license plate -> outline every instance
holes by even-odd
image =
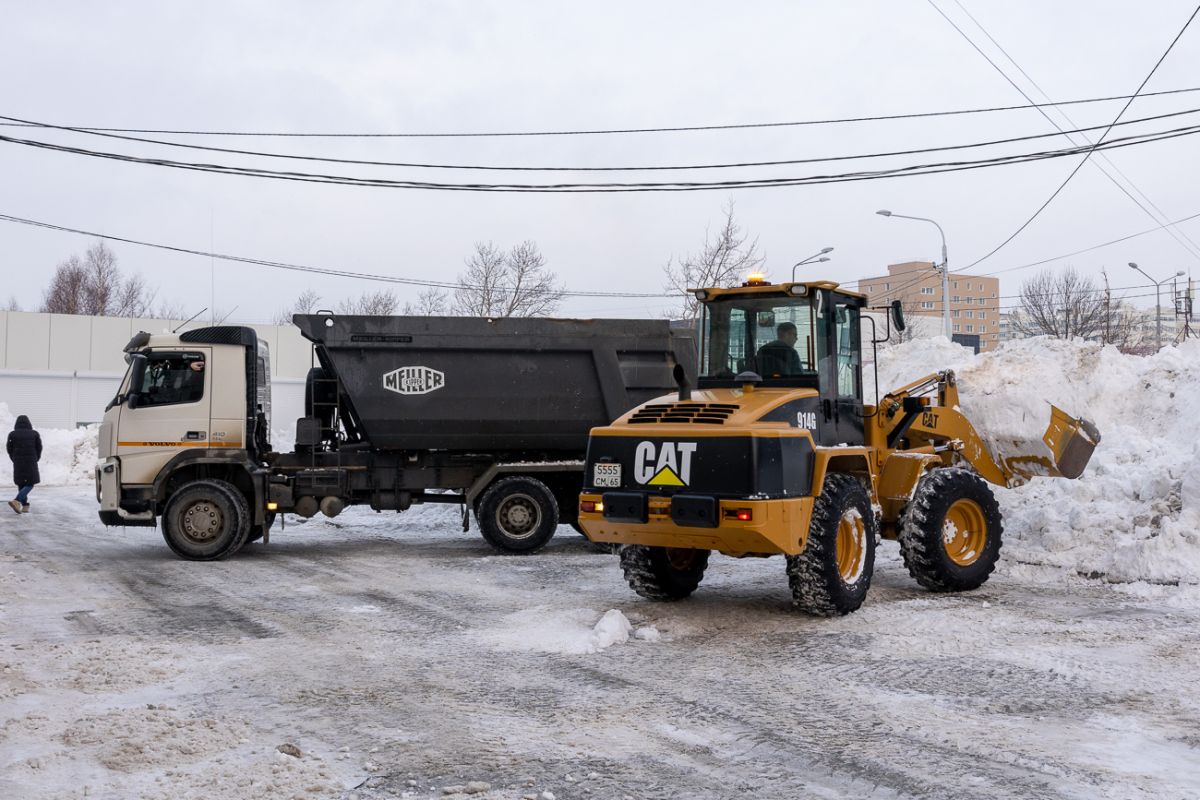
[[[612,488],[621,488],[621,464],[601,463],[594,465],[593,486],[597,487]]]

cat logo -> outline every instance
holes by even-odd
[[[424,366],[405,366],[387,373],[383,377],[383,387],[388,390],[400,394],[411,395],[426,394],[444,387],[445,383],[444,373]]]
[[[693,442],[662,442],[642,441],[637,446],[634,458],[634,477],[637,482],[644,485],[681,487],[689,485],[692,457],[697,448],[697,444]]]

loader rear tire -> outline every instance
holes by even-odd
[[[511,476],[496,481],[482,494],[476,513],[481,535],[492,547],[505,554],[528,554],[540,549],[553,537],[559,522],[559,508],[553,493],[542,481],[526,476]]]
[[[708,563],[710,550],[656,547],[637,545],[623,545],[619,550],[620,563],[626,579],[635,593],[650,600],[661,601],[673,601],[682,599],[693,593],[701,582]]]
[[[787,569],[794,605],[811,614],[822,616],[845,615],[858,609],[864,601],[872,579],[877,535],[876,519],[867,491],[860,481],[850,475],[834,473],[827,476],[821,494],[815,499],[805,548],[799,555],[787,557]]]
[[[938,592],[956,592],[976,589],[987,581],[998,560],[1002,542],[1002,519],[999,507],[988,484],[973,471],[960,468],[940,468],[929,473],[921,479],[900,521],[898,538],[903,559],[912,577],[924,588]]]
[[[245,544],[250,528],[250,510],[245,497],[230,483],[219,480],[198,480],[182,485],[168,500],[162,516],[162,533],[167,544],[176,555],[183,559],[200,561],[221,559],[235,553]]]

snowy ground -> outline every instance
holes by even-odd
[[[983,590],[959,596],[930,596],[909,580],[892,543],[883,543],[872,592],[862,611],[841,619],[813,619],[790,610],[782,560],[713,559],[710,576],[693,599],[670,606],[643,601],[627,590],[613,556],[595,554],[566,527],[543,553],[525,558],[494,556],[476,536],[460,533],[452,508],[422,508],[397,516],[351,510],[337,520],[294,525],[223,563],[189,563],[174,559],[154,529],[107,530],[98,524],[90,486],[38,488],[31,516],[0,515],[0,798],[434,798],[457,786],[481,798],[770,798],[1196,798],[1200,790],[1200,587],[1090,580],[1070,565],[1047,566],[1006,559]]]

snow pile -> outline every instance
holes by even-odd
[[[940,338],[913,341],[881,352],[878,377],[882,392],[932,372],[952,367],[958,376],[962,410],[993,447],[1002,439],[1039,439],[1049,421],[1049,403],[1095,422],[1103,438],[1084,474],[1077,481],[1037,477],[1027,486],[996,492],[1005,517],[1005,547],[1008,557],[1060,566],[1110,580],[1200,583],[1200,350],[1200,342],[1190,341],[1147,357],[1129,356],[1094,343],[1039,338],[1007,342],[995,352],[978,355]]]
[[[653,626],[642,627],[635,631],[630,621],[619,609],[609,609],[595,623],[595,612],[588,609],[574,609],[562,610],[540,607],[516,612],[505,617],[502,624],[481,634],[488,643],[502,650],[521,650],[565,654],[595,654],[617,644],[623,644],[634,638],[649,642],[659,642],[662,634]]]
[[[98,424],[72,430],[58,429],[39,429],[43,445],[43,452],[39,466],[41,485],[63,485],[93,481],[98,449]],[[0,402],[0,434],[7,438],[7,433],[13,429],[17,414],[12,413],[6,404]],[[0,486],[12,486],[12,463],[6,452],[0,459]]]

